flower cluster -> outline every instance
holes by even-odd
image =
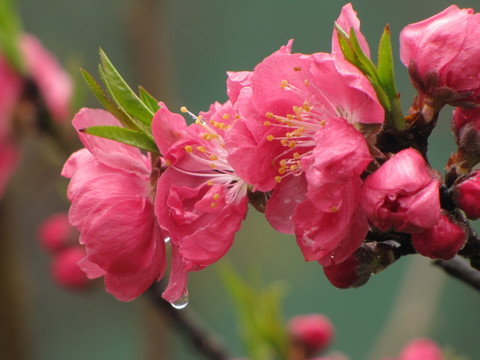
[[[88,84],[108,111],[83,109],[75,116],[73,123],[85,148],[72,155],[65,164],[62,174],[71,180],[68,191],[71,223],[81,231],[80,241],[86,248],[86,257],[79,263],[90,278],[104,276],[106,289],[120,300],[131,301],[164,275],[170,248],[170,281],[162,297],[173,303],[186,298],[188,273],[203,269],[223,257],[229,249],[246,214],[248,202],[264,213],[268,222],[279,232],[293,234],[306,261],[318,261],[335,287],[358,286],[403,255],[414,252],[433,258],[450,259],[456,255],[469,235],[469,228],[461,210],[470,218],[478,218],[479,174],[471,170],[480,160],[477,105],[480,80],[477,63],[471,61],[480,51],[480,45],[471,38],[480,27],[478,14],[452,6],[431,18],[405,27],[400,36],[401,61],[408,67],[412,82],[418,93],[407,116],[403,117],[394,81],[389,28],[385,29],[380,43],[378,65],[371,62],[369,46],[360,31],[360,23],[350,3],[343,8],[333,30],[331,53],[292,53],[292,40],[258,64],[252,71],[228,72],[226,103],[214,103],[208,111],[197,116],[182,108],[194,121],[189,126],[181,114],[173,113],[143,90],[138,98],[124,83],[105,55],[101,52],[103,77],[108,86],[111,100],[89,74],[83,73]],[[441,110],[445,104],[456,106],[453,127],[459,148],[449,161],[446,180],[428,164],[426,143]]]
[[[26,34],[21,34],[16,45],[25,63],[25,68],[23,75],[21,70],[15,67],[7,57],[0,53],[0,106],[0,196],[2,196],[7,183],[19,161],[20,153],[18,144],[21,131],[26,128],[34,127],[48,131],[49,121],[53,120],[56,124],[66,121],[70,115],[70,104],[73,93],[73,84],[71,78],[61,67],[55,57],[42,46],[39,40],[32,35]]]

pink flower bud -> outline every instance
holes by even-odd
[[[457,107],[454,112],[451,127],[456,139],[456,141],[459,147],[470,159],[472,156],[476,159],[475,164],[480,158],[480,108],[468,109]]]
[[[288,331],[294,344],[300,345],[308,349],[307,353],[314,354],[326,348],[330,344],[333,339],[335,330],[332,323],[326,316],[318,314],[311,314],[309,315],[301,315],[291,318],[288,323]]]
[[[85,257],[85,250],[80,246],[73,246],[60,251],[55,254],[51,266],[51,272],[56,283],[62,286],[75,289],[83,289],[87,287],[89,283],[88,279],[77,263]]]
[[[324,266],[324,272],[326,276],[333,285],[339,288],[354,288],[362,286],[370,279],[371,275],[380,272],[391,264],[396,260],[393,251],[396,245],[388,242],[382,243],[364,243],[349,257],[341,263]]]
[[[68,215],[65,213],[59,213],[50,216],[38,227],[38,238],[41,245],[46,251],[54,252],[63,248],[70,243],[70,241],[76,232],[74,228],[70,224],[68,220]]]
[[[478,41],[478,33],[480,29],[480,14],[474,14],[472,9],[459,9],[455,4],[441,12],[425,20],[406,26],[400,34],[400,58],[404,65],[409,67],[412,83],[422,93],[441,99],[445,102],[452,103],[464,100],[478,102],[478,97],[476,93],[480,87],[480,62],[472,61],[480,56],[480,45]]]
[[[432,258],[437,258],[447,260],[453,258],[463,245],[465,241],[465,232],[463,228],[452,221],[448,215],[442,214],[437,224],[431,228],[425,230],[419,233],[412,234],[412,243],[416,251],[422,255]]]
[[[465,213],[468,218],[474,220],[480,218],[480,171],[477,170],[467,179],[459,184],[456,188],[454,193],[454,197],[455,201],[458,205]]]
[[[436,224],[440,215],[439,188],[439,182],[431,178],[423,157],[416,151],[410,148],[401,151],[387,161],[376,171],[365,180],[363,190],[362,205],[371,222],[382,231],[395,230],[409,233],[418,232],[431,227]]]
[[[443,360],[444,358],[443,354],[441,350],[437,344],[433,340],[421,338],[413,340],[407,344],[400,354],[397,360]]]

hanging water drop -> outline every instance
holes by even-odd
[[[185,290],[181,297],[175,301],[173,302],[171,302],[172,307],[179,310],[183,309],[187,306],[189,301],[189,296],[188,291],[186,288]]]
[[[168,244],[170,241],[171,240],[169,236],[165,237],[164,240],[165,244]]]

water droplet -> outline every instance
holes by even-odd
[[[331,255],[330,258],[333,259],[334,259],[334,255]]]
[[[164,240],[165,244],[169,243],[171,239],[170,238],[169,236],[165,237]]]
[[[187,306],[189,301],[189,296],[188,291],[185,287],[185,290],[181,297],[175,301],[171,303],[172,307],[179,310],[183,309]]]

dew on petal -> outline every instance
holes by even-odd
[[[171,302],[172,307],[173,307],[178,310],[184,309],[188,304],[189,300],[189,296],[188,291],[185,287],[185,290],[181,297],[175,301],[173,302]]]

